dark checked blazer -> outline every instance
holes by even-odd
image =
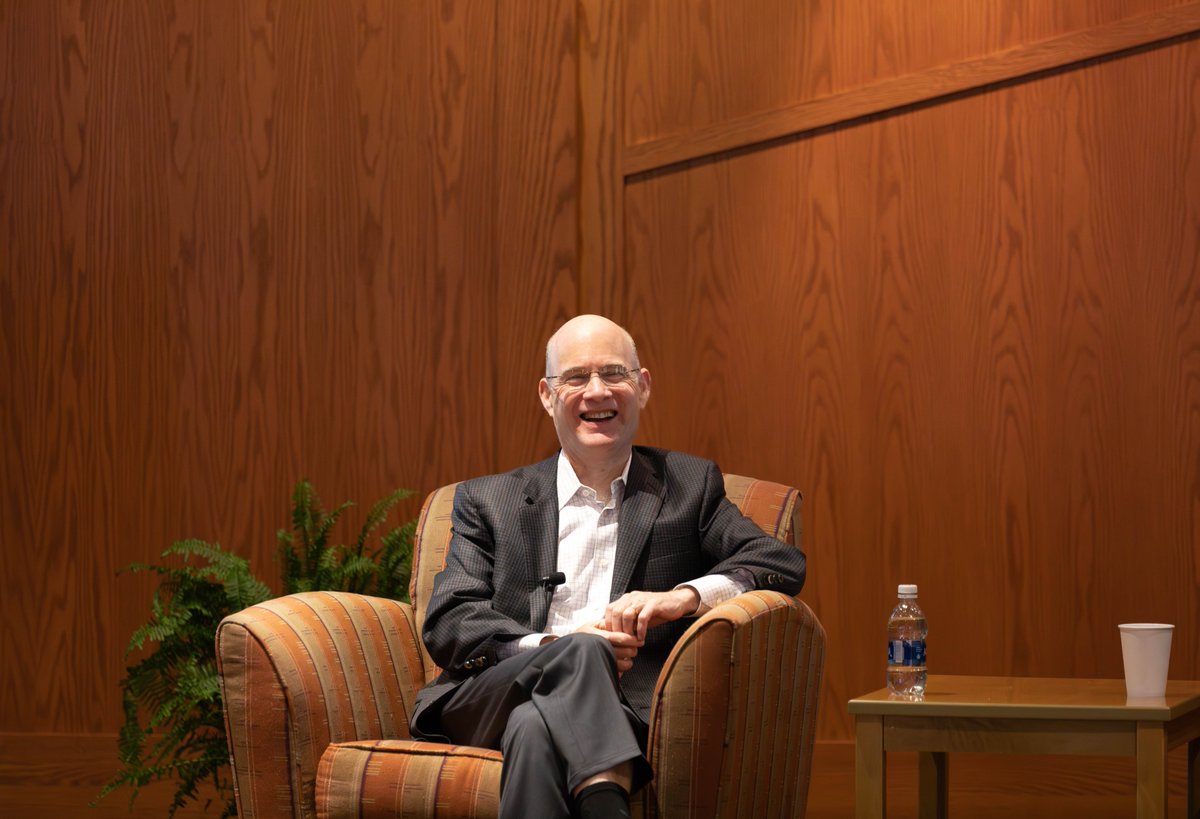
[[[426,648],[443,673],[418,694],[413,725],[428,735],[438,732],[421,718],[422,712],[471,676],[496,663],[499,647],[545,628],[551,593],[537,582],[557,570],[558,535],[557,455],[544,461],[503,474],[466,481],[457,487],[452,516],[452,535],[445,568],[435,579],[423,632]],[[797,595],[805,580],[805,556],[800,550],[766,535],[725,497],[723,477],[714,462],[656,448],[635,447],[619,514],[618,539],[610,601],[631,590],[667,591],[682,583],[713,572],[735,575],[752,587]],[[686,618],[651,629],[631,668],[620,680],[627,702],[646,720],[656,680],[671,648],[691,622]]]

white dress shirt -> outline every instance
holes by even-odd
[[[557,470],[557,492],[559,508],[559,542],[557,567],[566,577],[566,582],[554,588],[544,633],[527,635],[518,642],[512,653],[537,647],[548,637],[556,637],[571,633],[583,625],[601,623],[610,598],[617,545],[619,513],[632,457],[626,463],[621,475],[611,483],[609,501],[601,501],[593,489],[580,483],[567,457],[560,452]],[[712,574],[680,584],[674,588],[691,587],[700,596],[699,615],[749,589],[741,581],[722,574]]]

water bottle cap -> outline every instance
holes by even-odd
[[[918,594],[918,586],[915,584],[900,584],[898,587],[898,596],[909,596],[916,597]]]

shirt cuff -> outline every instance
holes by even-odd
[[[750,586],[740,580],[725,574],[713,574],[703,576],[694,580],[677,585],[676,589],[687,587],[696,591],[700,598],[700,603],[694,615],[700,615],[705,613],[710,609],[735,597],[749,590]]]
[[[538,647],[545,638],[554,636],[546,633],[534,633],[522,637],[517,641],[508,643],[506,647],[507,651],[502,659],[522,653]]]

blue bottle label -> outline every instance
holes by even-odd
[[[888,665],[909,666],[926,666],[926,654],[925,639],[915,640],[896,640],[888,642]]]

